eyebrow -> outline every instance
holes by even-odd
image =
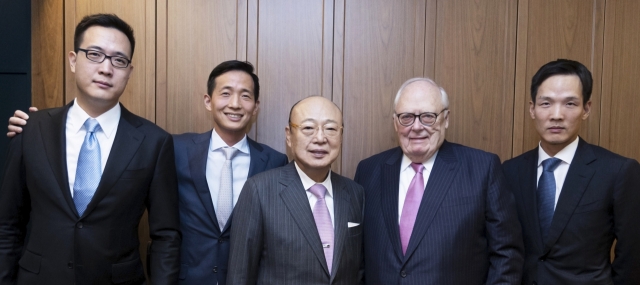
[[[89,46],[85,49],[90,49],[97,50],[103,52],[104,52],[104,48],[103,50],[101,47],[93,45]],[[128,55],[125,54],[119,51],[116,51],[114,54],[118,56],[120,56],[128,59],[129,58]],[[112,54],[111,56],[113,56]]]
[[[563,100],[558,100],[561,101],[580,100],[582,99],[577,96],[571,96],[567,97],[561,99]],[[545,100],[555,101],[557,100],[553,100],[550,96],[540,96],[536,99]]]
[[[253,92],[251,90],[246,88],[242,88],[241,90],[242,92],[246,92],[251,93],[252,96],[253,94]],[[222,90],[229,89],[233,89],[233,87],[231,86],[224,86],[220,89]]]

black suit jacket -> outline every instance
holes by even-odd
[[[0,194],[0,284],[142,284],[145,278],[139,254],[138,225],[146,207],[149,213],[150,234],[153,241],[150,247],[150,276],[153,284],[175,284],[179,268],[179,248],[180,240],[173,145],[171,136],[154,124],[131,113],[123,107],[117,131],[99,186],[83,215],[78,216],[69,188],[66,161],[66,143],[65,128],[67,112],[73,102],[63,107],[31,113],[29,123],[24,127],[23,132],[11,140],[5,175]],[[30,231],[26,239],[28,222]]]
[[[321,242],[306,192],[292,161],[286,166],[266,171],[247,180],[234,211],[234,219],[231,231],[231,249],[227,284],[240,285],[250,284],[297,285],[323,285],[332,284],[355,285],[360,283],[362,276],[362,221],[364,196],[362,187],[351,180],[331,172],[331,179],[333,190],[334,212],[335,244],[332,269],[330,275]],[[349,222],[360,225],[348,227]]]
[[[403,154],[400,148],[391,149],[361,161],[356,172],[355,181],[364,187],[366,198],[364,226],[365,268],[365,284],[516,284],[520,282],[523,259],[523,250],[520,226],[517,219],[513,196],[506,186],[499,159],[496,155],[445,141],[440,148],[429,177],[406,253],[402,253],[399,229],[399,217],[398,210],[400,170]]]
[[[233,220],[231,216],[224,229],[220,230],[206,178],[206,167],[212,131],[199,134],[190,133],[174,136],[174,142],[179,193],[180,226],[182,234],[181,261],[179,284],[191,284],[195,285],[212,284],[225,285],[228,269],[230,229]],[[266,170],[286,165],[288,161],[286,155],[282,154],[263,144],[258,143],[247,137],[250,153],[249,177]]]
[[[588,144],[581,138],[564,182],[546,241],[541,238],[536,199],[538,152],[537,148],[505,162],[503,167],[509,183],[515,195],[519,218],[523,227],[525,247],[525,260],[523,284],[640,284],[640,227],[637,222],[640,217],[640,166],[637,161],[620,156],[600,147]],[[614,238],[618,240],[615,250],[615,260],[610,264],[610,251]]]

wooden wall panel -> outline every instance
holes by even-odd
[[[65,0],[65,41],[64,45],[65,63],[68,67],[67,52],[73,50],[73,33],[78,22],[86,15],[97,13],[114,13],[132,26],[136,40],[136,45],[132,62],[134,69],[131,74],[128,84],[120,100],[127,109],[136,114],[153,121],[155,120],[155,56],[154,52],[155,38],[155,1],[103,0]],[[65,73],[66,80],[65,93],[65,103],[70,101],[78,95],[73,75],[68,69]]]
[[[448,92],[450,104],[449,126],[447,136],[447,140],[495,153],[503,159],[510,157],[511,149],[513,106],[513,86],[515,62],[515,47],[517,4],[516,0],[494,1],[482,1],[457,0],[453,1],[438,1],[437,14],[435,68],[435,80]]]
[[[602,81],[602,118],[600,126],[600,145],[624,156],[640,160],[640,148],[638,144],[640,137],[640,113],[637,108],[640,104],[640,96],[637,86],[637,80],[640,76],[640,54],[638,54],[638,46],[640,46],[640,17],[640,2],[633,0],[607,0],[606,5],[606,25],[604,48],[604,61]]]
[[[435,20],[425,18],[426,1],[387,1],[383,0],[361,1],[346,0],[344,22],[344,76],[343,91],[344,137],[342,157],[342,174],[348,177],[354,176],[358,161],[379,152],[397,146],[397,140],[393,126],[393,100],[398,89],[403,82],[413,77],[424,75],[424,61],[414,60],[417,54],[424,54],[425,21]]]
[[[164,65],[159,67],[166,76],[166,93],[161,95],[166,96],[166,110],[158,109],[159,121],[163,121],[163,126],[169,133],[202,132],[209,130],[213,127],[213,121],[209,112],[205,109],[203,96],[207,93],[206,86],[208,77],[213,68],[221,62],[236,58],[237,25],[236,20],[238,7],[236,1],[214,1],[200,0],[187,3],[176,1],[167,1],[166,15],[158,15],[166,25],[166,35],[160,35],[158,46],[166,45],[166,52],[158,62]]]
[[[260,110],[255,128],[257,132],[256,139],[282,152],[286,152],[285,134],[284,129],[287,124],[290,107],[299,100],[312,95],[323,95],[323,68],[331,68],[323,66],[324,41],[331,41],[331,38],[325,38],[324,25],[325,13],[333,14],[333,11],[326,11],[324,1],[270,0],[257,3],[258,18],[257,27],[258,34],[257,41],[257,73],[261,82]],[[250,48],[248,58],[254,58]]]
[[[529,114],[530,89],[531,79],[537,70],[544,64],[558,58],[566,58],[576,60],[582,63],[591,70],[594,80],[591,114],[582,127],[580,135],[588,141],[595,144],[599,143],[599,131],[601,87],[600,82],[602,66],[603,33],[604,23],[604,0],[568,0],[556,1],[551,6],[548,1],[540,0],[520,0],[519,9],[517,55],[518,67],[516,73],[516,81],[514,117],[513,156],[518,155],[537,146],[539,138]]]
[[[32,26],[32,58],[31,62],[32,82],[32,105],[42,109],[62,106],[64,103],[64,71],[68,65],[68,61],[66,56],[66,52],[63,48],[64,34],[64,16],[63,12],[64,0],[32,0],[31,3],[32,18],[31,16]]]

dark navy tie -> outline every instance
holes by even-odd
[[[542,164],[543,170],[538,182],[537,197],[538,201],[538,211],[541,231],[543,239],[546,239],[548,232],[554,213],[556,190],[554,171],[559,165],[562,160],[555,158],[550,158],[543,161]]]
[[[95,133],[101,129],[97,120],[89,117],[84,124],[86,131],[86,135],[79,154],[74,185],[73,200],[79,215],[82,216],[93,196],[101,179],[101,162],[100,147]]]

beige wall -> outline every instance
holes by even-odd
[[[171,133],[202,132],[212,128],[213,123],[203,105],[207,77],[212,68],[222,61],[232,59],[248,60],[254,64],[261,81],[260,114],[248,135],[285,153],[284,130],[290,106],[298,100],[310,95],[320,95],[331,99],[343,109],[345,126],[342,154],[333,169],[351,178],[360,159],[398,145],[392,126],[392,97],[404,80],[417,76],[431,76],[448,91],[451,113],[448,140],[496,153],[504,160],[535,147],[538,138],[528,113],[530,79],[541,65],[558,57],[581,61],[594,73],[593,112],[580,133],[583,138],[619,153],[639,160],[640,113],[636,111],[640,101],[634,82],[640,77],[640,33],[640,1],[630,0],[358,0],[309,1],[289,0],[236,0],[232,1],[190,0],[32,0],[33,103],[40,108],[60,106],[74,97],[75,85],[65,56],[72,47],[74,27],[83,15],[99,12],[116,13],[134,27],[137,41],[133,64],[135,68],[127,89],[121,100],[128,109],[155,122]],[[143,222],[142,236],[148,233]]]

